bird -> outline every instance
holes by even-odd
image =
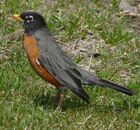
[[[125,94],[131,96],[135,94],[133,90],[111,82],[112,81],[105,80],[100,78],[93,73],[91,73],[81,68],[75,63],[73,62],[71,58],[67,56],[67,54],[63,51],[50,31],[45,19],[40,13],[33,11],[25,11],[20,14],[16,14],[12,15],[12,18],[23,23],[24,32],[23,41],[23,45],[27,54],[27,56],[32,67],[39,76],[46,81],[55,86],[58,91],[59,99],[58,107],[59,105],[60,107],[63,103],[65,98],[65,90],[69,89],[80,98],[87,103],[89,103],[89,96],[85,90],[84,91],[83,85],[98,86],[107,87],[116,90]]]

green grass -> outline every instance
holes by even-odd
[[[115,14],[118,10],[117,6],[118,4],[118,0],[112,1],[112,4],[106,4],[96,0],[89,1],[73,0],[66,1],[64,0],[59,0],[59,2],[53,6],[45,5],[48,7],[42,13],[45,17],[50,29],[59,41],[68,45],[72,42],[78,39],[86,40],[89,30],[93,32],[94,38],[103,40],[106,47],[100,47],[99,50],[101,55],[98,59],[93,59],[92,63],[96,65],[94,67],[97,75],[105,79],[111,80],[117,83],[127,86],[135,91],[137,95],[130,97],[109,89],[97,87],[89,87],[85,88],[90,97],[90,105],[83,103],[80,99],[70,92],[68,92],[67,97],[64,103],[64,108],[61,110],[56,110],[53,97],[56,93],[54,87],[48,84],[39,77],[32,69],[29,64],[24,50],[22,47],[22,38],[20,37],[16,39],[4,41],[0,42],[0,130],[20,130],[24,129],[47,130],[60,129],[64,130],[68,129],[73,130],[97,129],[106,130],[135,130],[140,129],[140,50],[140,45],[139,34],[136,35],[137,29],[133,32],[126,32],[127,25],[126,18],[116,18]],[[3,16],[0,17],[0,35],[6,35],[19,29],[22,28],[20,24],[8,17],[14,13],[19,13],[25,10],[37,10],[42,2],[38,2],[35,0],[24,1],[22,2],[10,0],[7,3],[2,0],[0,3],[0,7],[3,12]],[[80,55],[74,58],[77,63],[82,63],[83,60],[89,60]]]

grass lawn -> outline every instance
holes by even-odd
[[[22,45],[22,37],[20,36],[14,39],[1,40],[0,43],[0,130],[60,130],[58,129],[67,130],[136,130],[140,129],[140,47],[139,28],[138,28],[140,20],[122,17],[118,17],[115,15],[119,10],[118,8],[119,0],[112,0],[108,3],[100,0],[58,0],[55,4],[47,3],[48,0],[39,2],[36,0],[23,0],[19,2],[19,0],[0,0],[0,37],[5,36],[13,32],[22,28],[21,24],[14,21],[9,17],[14,13],[20,13],[26,10],[38,10],[45,17],[50,29],[61,45],[64,48],[77,44],[77,46],[84,42],[83,47],[91,43],[90,45],[96,45],[94,49],[98,49],[98,51],[101,55],[97,58],[93,58],[86,53],[84,55],[79,52],[73,55],[71,51],[65,51],[74,59],[76,63],[86,68],[89,63],[89,59],[91,65],[90,69],[95,72],[100,77],[128,87],[135,91],[136,95],[132,97],[127,96],[121,93],[105,88],[97,87],[87,87],[85,88],[90,97],[90,102],[89,106],[76,96],[70,92],[67,93],[67,97],[64,103],[64,108],[61,110],[56,110],[53,97],[55,96],[56,92],[54,87],[44,81],[37,75],[35,73],[29,64],[28,60]],[[89,48],[89,52],[93,52],[92,48]]]

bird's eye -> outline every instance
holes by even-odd
[[[29,16],[28,19],[29,21],[33,21],[33,16]]]
[[[27,22],[30,22],[34,20],[33,16],[29,15],[31,16],[27,16],[25,17]]]

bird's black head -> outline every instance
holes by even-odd
[[[29,12],[23,12],[22,14],[18,15],[13,15],[13,19],[14,18],[19,21],[22,21],[23,22],[23,26],[25,30],[26,33],[31,34],[38,30],[39,29],[45,26],[46,26],[45,20],[39,13],[31,11],[27,11]]]

